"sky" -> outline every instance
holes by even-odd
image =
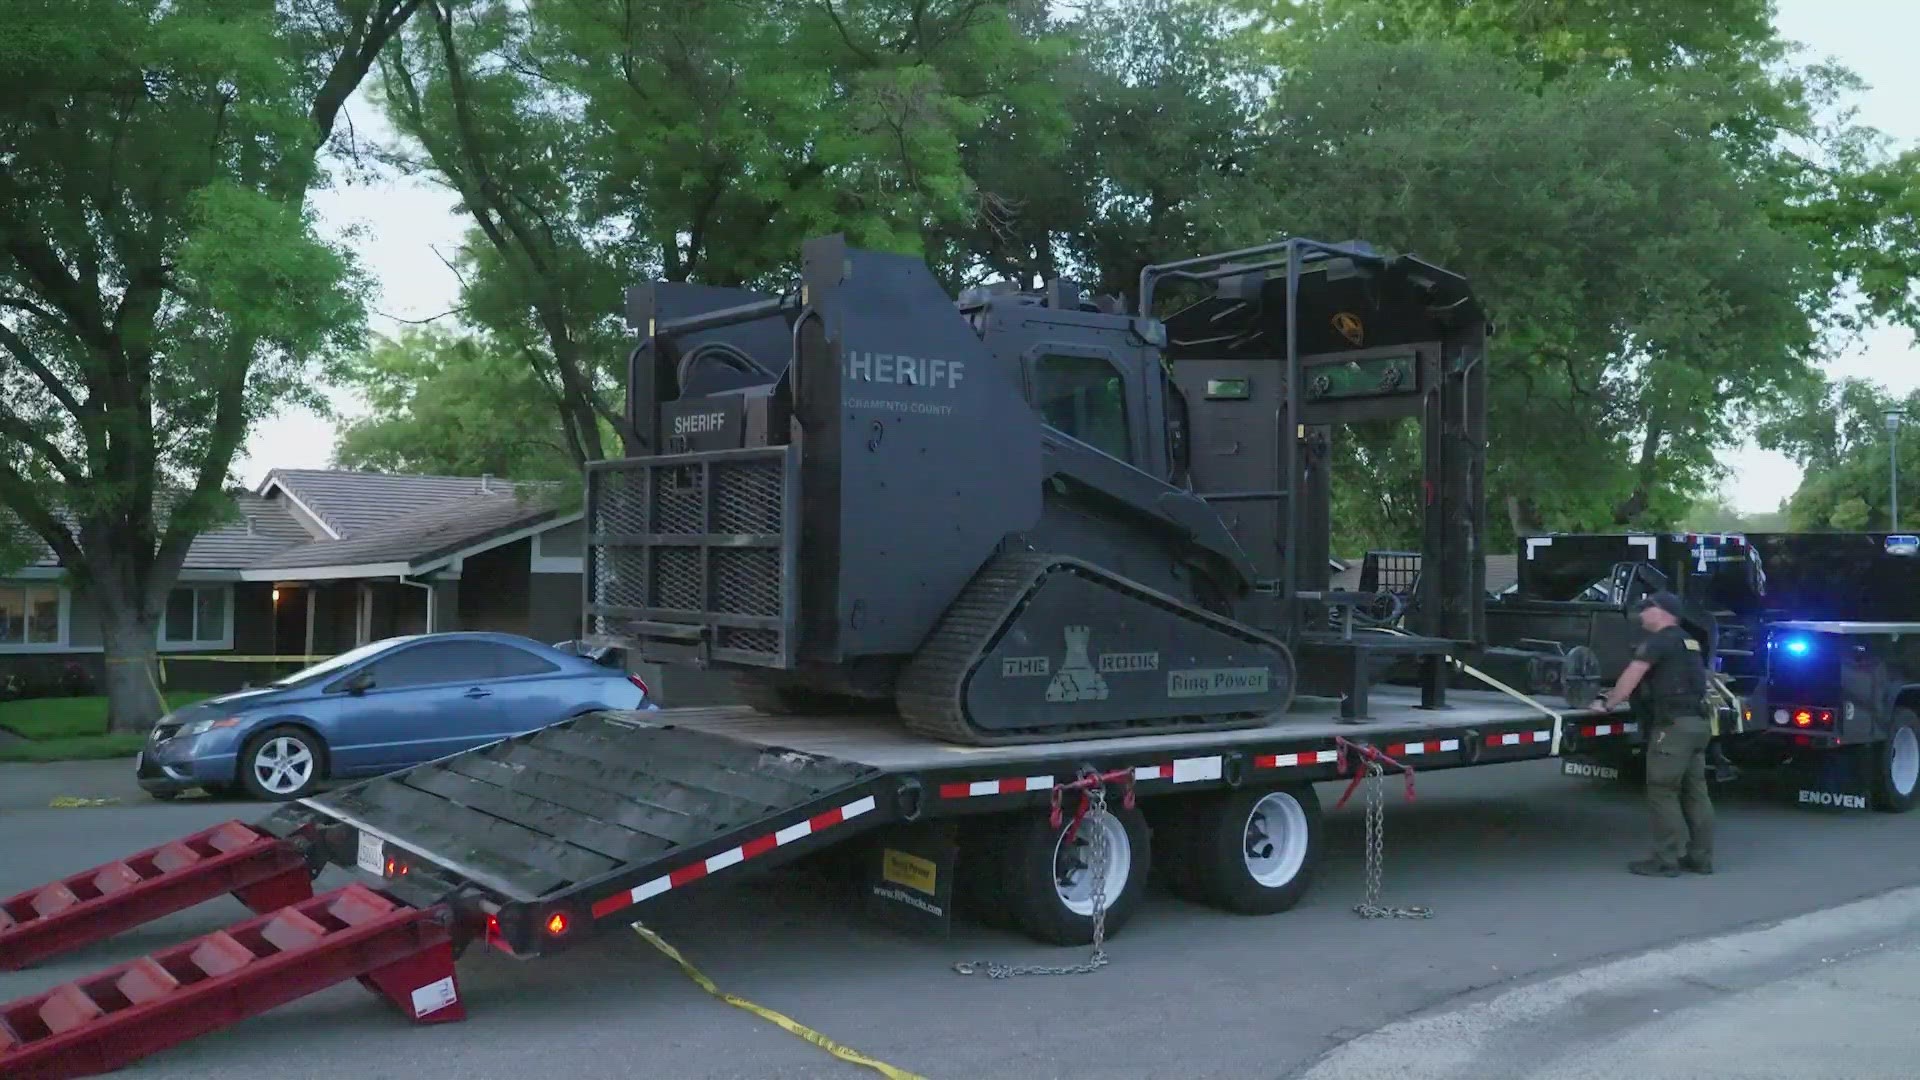
[[[375,332],[392,333],[409,320],[424,320],[448,311],[457,304],[458,283],[435,251],[450,257],[463,239],[467,219],[456,213],[453,196],[427,180],[396,180],[317,192],[313,200],[326,232],[341,239],[358,230],[349,242],[379,285],[371,322]],[[1833,58],[1859,75],[1869,87],[1854,99],[1859,121],[1884,131],[1900,149],[1920,143],[1920,68],[1913,60],[1911,44],[1920,40],[1920,3],[1913,0],[1776,0],[1781,35],[1807,46],[1811,58]],[[270,468],[323,468],[331,465],[336,425],[306,410],[289,410],[256,428],[236,466],[243,482],[256,487]],[[1833,375],[1867,378],[1903,394],[1920,388],[1920,350],[1909,330],[1884,329],[1866,336],[1861,345],[1829,364]],[[1748,445],[1727,457],[1735,475],[1725,486],[1725,494],[1743,513],[1772,511],[1799,485],[1800,470],[1783,456]],[[356,96],[348,110],[357,135],[384,141],[393,136],[363,96]],[[359,415],[363,406],[352,394],[342,391],[330,394],[339,417]]]

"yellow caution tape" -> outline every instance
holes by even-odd
[[[1457,669],[1542,712],[1551,718],[1553,723],[1550,754],[1557,757],[1561,752],[1564,720],[1561,713],[1470,665],[1458,660],[1453,660]]]
[[[632,927],[640,936],[673,961],[694,981],[710,994],[734,1006],[752,1013],[777,1025],[845,1061],[872,1069],[891,1080],[927,1080],[920,1076],[867,1057],[782,1014],[719,989],[708,977],[688,961],[670,944],[639,922],[633,922]]]
[[[1448,656],[1455,668],[1536,709],[1552,719],[1551,755],[1558,756],[1561,751],[1564,721],[1562,714],[1530,696],[1519,691],[1473,666]],[[1383,627],[1373,629],[1398,636],[1413,636],[1397,629]]]
[[[121,800],[116,797],[94,798],[66,797],[56,797],[49,802],[49,808],[71,808],[94,807],[118,804]]]

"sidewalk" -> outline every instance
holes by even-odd
[[[1920,1002],[1920,934],[1885,947],[1825,964],[1817,970],[1664,1017],[1574,1061],[1558,1061],[1532,1074],[1540,1080],[1615,1080],[1619,1077],[1727,1080],[1845,1077],[1849,1080],[1905,1080],[1920,1074],[1920,1037],[1915,1028]]]
[[[1912,1080],[1920,1066],[1920,889],[1905,889],[1748,931],[1684,944],[1595,966],[1538,983],[1482,995],[1472,1002],[1391,1024],[1338,1047],[1301,1075],[1303,1080],[1366,1080],[1397,1075],[1436,1080],[1801,1080],[1843,1076],[1851,1080]]]

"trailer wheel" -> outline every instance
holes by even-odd
[[[1908,708],[1896,708],[1892,728],[1887,739],[1875,749],[1875,808],[1885,812],[1902,813],[1913,808],[1920,785],[1920,718]]]
[[[1091,863],[1095,830],[1102,832],[1108,846],[1104,930],[1109,938],[1125,925],[1139,904],[1149,872],[1151,858],[1149,828],[1140,810],[1125,808],[1115,801],[1100,815],[1089,813],[1082,821],[1071,845],[1064,842],[1070,818],[1058,830],[1052,827],[1046,810],[1023,815],[1012,826],[1007,840],[1004,878],[1006,903],[1017,926],[1030,937],[1049,944],[1072,946],[1091,944],[1093,935]]]
[[[1193,899],[1237,914],[1269,915],[1291,909],[1309,889],[1321,850],[1321,806],[1312,786],[1243,790],[1206,799],[1192,808],[1182,853],[1188,865],[1180,876]]]

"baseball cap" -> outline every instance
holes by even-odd
[[[1682,617],[1682,602],[1678,596],[1668,591],[1658,591],[1636,602],[1633,608],[1635,615],[1651,607],[1658,607],[1676,618]]]

